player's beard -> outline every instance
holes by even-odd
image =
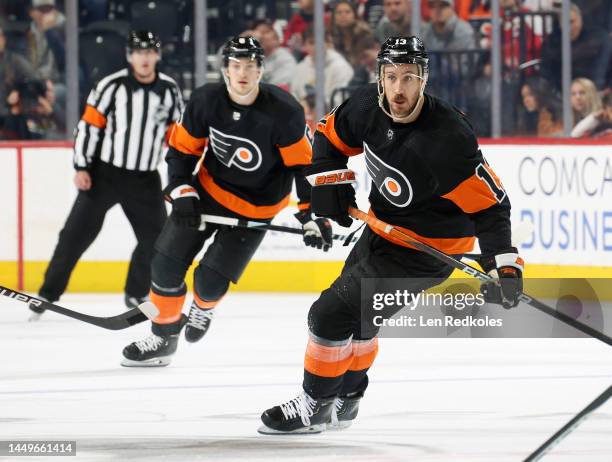
[[[387,103],[389,107],[391,113],[395,118],[402,119],[406,117],[411,114],[415,107],[417,103],[419,98],[419,94],[417,93],[410,97],[406,95],[395,95],[391,97],[387,96]]]

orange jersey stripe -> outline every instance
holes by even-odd
[[[249,202],[218,186],[202,164],[198,174],[200,183],[212,198],[216,200],[219,204],[228,209],[245,217],[261,219],[271,219],[284,208],[289,204],[291,194],[287,194],[282,200],[275,204],[271,205],[256,205]]]
[[[353,359],[349,367],[349,370],[356,371],[367,369],[371,367],[378,353],[378,340],[375,336],[370,342],[353,342]]]
[[[207,138],[198,138],[194,137],[185,129],[183,125],[177,124],[175,123],[169,139],[169,145],[182,153],[200,157],[203,153],[207,143]]]
[[[347,370],[352,360],[352,347],[350,343],[338,346],[327,346],[316,343],[311,337],[307,345],[304,363],[304,368],[312,374],[324,377],[337,377],[344,374]]]
[[[279,150],[285,166],[289,167],[297,165],[308,165],[312,163],[312,147],[305,134],[299,141],[291,145],[283,147],[279,146]]]
[[[467,213],[474,213],[488,208],[498,203],[497,199],[486,182],[474,174],[442,197],[450,200]],[[498,187],[501,189],[501,182],[492,169],[488,165],[484,164],[483,165],[494,180]]]
[[[205,309],[209,309],[213,308],[220,302],[223,297],[223,296],[217,300],[211,301],[206,301],[200,298],[194,290],[194,301],[199,308]]]
[[[106,117],[97,110],[97,109],[90,105],[87,105],[83,114],[82,120],[91,125],[101,129],[106,126],[107,121]]]
[[[302,211],[307,210],[310,208],[311,204],[308,202],[306,203],[299,203],[298,206],[298,210]]]
[[[183,305],[186,296],[185,294],[174,297],[160,295],[151,290],[149,294],[151,302],[158,308],[159,314],[153,321],[159,324],[168,324],[176,322],[180,319]]]
[[[364,151],[362,147],[350,147],[341,140],[335,129],[335,111],[325,117],[325,123],[319,122],[317,126],[317,131],[323,134],[339,151],[348,156],[359,154]]]
[[[431,238],[422,236],[408,229],[399,226],[393,225],[393,227],[412,237],[417,240],[445,253],[450,254],[460,254],[469,252],[473,249],[475,241],[475,236],[456,238]],[[378,235],[398,245],[410,248],[414,247],[400,239],[388,234],[372,225],[368,223],[369,228]],[[376,218],[371,209],[368,214]]]

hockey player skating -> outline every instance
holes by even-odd
[[[522,287],[523,264],[511,242],[509,199],[497,177],[483,158],[470,125],[462,114],[446,102],[424,93],[428,75],[428,57],[421,41],[415,37],[392,37],[382,45],[378,58],[378,82],[358,91],[319,122],[313,148],[313,165],[307,169],[312,183],[312,210],[317,215],[331,218],[343,226],[351,226],[348,207],[354,204],[355,193],[350,179],[322,185],[320,179],[335,171],[337,178],[350,178],[347,168],[348,157],[362,153],[373,182],[370,198],[371,214],[447,254],[458,255],[471,251],[477,236],[484,257],[481,263],[485,270],[499,277],[488,299],[509,307],[516,306]],[[303,392],[297,397],[263,412],[260,433],[315,433],[330,428],[345,428],[356,417],[360,400],[368,385],[367,373],[377,354],[377,327],[361,322],[362,278],[369,278],[368,293],[384,291],[384,278],[411,278],[413,292],[426,289],[449,276],[452,269],[431,256],[390,240],[389,236],[374,228],[366,228],[351,252],[340,275],[311,307],[308,316],[309,337],[304,362]]]
[[[195,91],[179,123],[171,135],[167,157],[169,184],[165,191],[172,206],[172,212],[156,242],[152,268],[151,300],[161,313],[152,323],[152,336],[128,345],[124,350],[123,366],[163,366],[168,364],[177,347],[178,335],[184,323],[181,311],[186,294],[185,275],[194,258],[208,239],[213,239],[194,273],[194,294],[185,331],[187,341],[196,342],[208,331],[215,308],[228,289],[230,281],[237,282],[265,235],[265,231],[204,223],[204,230],[200,226],[201,213],[269,221],[288,204],[294,177],[299,198],[300,211],[296,216],[303,226],[305,244],[327,250],[331,245],[331,225],[325,218],[312,219],[310,211],[310,188],[301,171],[311,163],[312,151],[302,107],[293,97],[278,87],[259,83],[262,74],[263,50],[258,41],[250,37],[238,37],[229,41],[223,49],[223,70],[225,83],[205,85]],[[194,179],[192,174],[207,146],[207,152]]]

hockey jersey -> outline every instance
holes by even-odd
[[[346,168],[349,156],[363,153],[365,163],[372,180],[372,188],[369,198],[371,205],[370,213],[383,220],[398,227],[410,235],[448,254],[461,254],[471,251],[477,235],[482,253],[494,253],[511,247],[510,214],[510,202],[500,181],[483,157],[472,129],[464,115],[451,105],[435,97],[425,94],[425,101],[419,117],[412,123],[396,123],[379,108],[376,83],[357,91],[347,100],[324,117],[318,124],[315,136],[312,170],[319,171]],[[387,239],[394,240],[373,228],[371,229]]]
[[[205,195],[201,199],[208,212],[265,220],[271,219],[288,204],[294,177],[299,198],[299,209],[309,208],[310,190],[301,169],[312,162],[312,142],[306,123],[302,106],[289,94],[274,85],[261,84],[258,96],[253,104],[246,106],[237,104],[230,99],[225,84],[205,84],[194,92],[180,120],[171,134],[167,157],[170,181],[180,181],[190,178],[200,158],[204,155],[196,176]]]

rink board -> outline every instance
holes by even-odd
[[[612,241],[612,148],[603,144],[532,140],[508,141],[485,141],[481,144],[484,155],[499,176],[512,201],[513,226],[524,221],[531,223],[534,230],[519,250],[527,262],[527,277],[612,277],[610,262]],[[21,286],[26,290],[36,290],[39,286],[57,238],[76,195],[73,183],[72,153],[69,143],[36,144],[32,143],[11,144],[1,143],[0,148],[0,189],[5,199],[0,221],[0,283],[13,287]],[[304,248],[299,236],[273,232],[267,236],[236,289],[248,291],[318,291],[327,286],[338,274],[350,248],[337,245],[328,253]],[[85,253],[73,274],[68,290],[75,292],[119,292],[123,290],[128,259],[136,243],[133,233],[120,208],[116,205],[108,214],[99,237]],[[357,192],[359,205],[366,209],[370,183],[362,158],[356,155],[350,162],[358,177]],[[274,220],[280,225],[299,226],[293,215],[296,210],[294,202]],[[336,225],[335,232],[346,232]],[[159,170],[165,175],[163,164]]]

